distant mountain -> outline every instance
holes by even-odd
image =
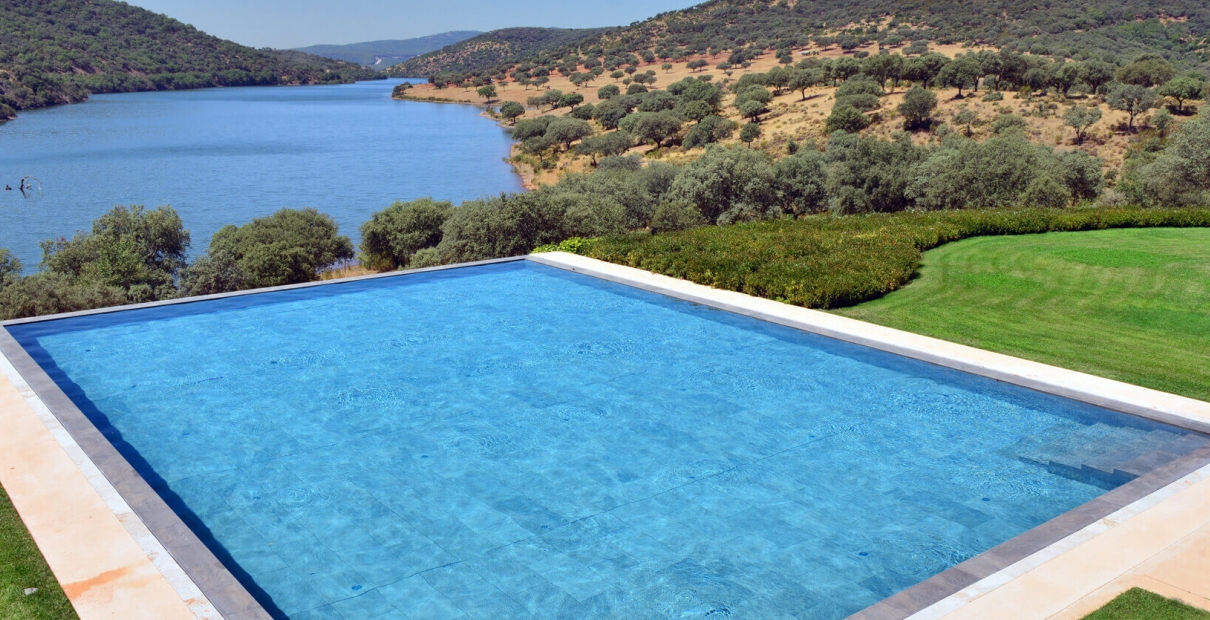
[[[295,49],[303,52],[373,67],[377,69],[383,69],[411,58],[449,46],[482,34],[478,31],[453,31],[423,37],[401,40],[383,40],[343,45],[317,45]]]
[[[207,34],[171,18],[113,0],[0,0],[0,120],[13,117],[18,110],[82,101],[91,93],[184,89],[219,86],[338,83],[380,78],[382,74],[352,63],[297,52],[249,48]]]
[[[440,73],[481,71],[539,54],[551,49],[572,45],[580,41],[600,35],[608,29],[509,28],[488,32],[403,62],[387,69],[386,74],[395,77],[428,77]]]

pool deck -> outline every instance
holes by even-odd
[[[189,575],[157,536],[162,524],[144,522],[115,486],[112,463],[97,464],[77,442],[77,430],[68,431],[16,368],[16,361],[0,353],[0,481],[81,618],[224,618]],[[1080,618],[1135,585],[1210,611],[1210,466],[1204,466],[1072,532],[1053,544],[919,609],[912,618]],[[570,270],[1062,396],[1204,432],[1210,432],[1210,404],[836,316],[568,254],[552,253],[526,257],[535,262]],[[901,618],[909,615],[883,602],[858,614],[870,618]]]

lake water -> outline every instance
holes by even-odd
[[[82,104],[23,113],[18,120],[0,125],[0,185],[11,185],[14,191],[0,191],[0,247],[13,251],[31,271],[40,261],[39,241],[90,228],[91,221],[117,204],[172,205],[192,234],[194,256],[204,252],[213,233],[226,224],[241,224],[283,208],[314,207],[335,217],[342,232],[357,240],[357,226],[394,201],[428,196],[457,202],[506,191],[521,191],[521,182],[505,161],[511,143],[507,133],[473,106],[393,101],[389,93],[402,79],[345,85],[286,88],[238,88],[100,95]],[[41,179],[43,187],[24,198],[16,188],[25,174]]]

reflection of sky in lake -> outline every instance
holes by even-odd
[[[389,92],[400,79],[347,85],[286,88],[239,88],[100,95],[83,104],[22,113],[18,120],[0,125],[0,184],[13,186],[12,192],[0,192],[0,247],[12,250],[31,269],[41,257],[37,242],[89,228],[91,220],[118,204],[170,205],[178,210],[192,234],[194,255],[204,251],[212,234],[224,224],[240,224],[284,207],[314,207],[335,217],[343,233],[356,239],[358,225],[392,202],[427,196],[459,201],[522,188],[504,158],[508,155],[509,137],[472,106],[391,101]],[[17,186],[26,174],[43,181],[43,189],[22,197]]]

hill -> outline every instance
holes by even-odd
[[[338,83],[380,77],[375,71],[350,63],[293,51],[255,49],[214,37],[171,18],[113,0],[0,0],[0,119],[12,118],[18,110],[82,101],[91,93],[184,89],[217,86]]]
[[[430,77],[439,73],[454,72],[475,72],[488,70],[502,64],[511,64],[522,59],[541,54],[555,48],[574,46],[580,41],[598,36],[606,29],[510,28],[486,33],[403,62],[388,69],[387,74],[392,77]]]
[[[1210,32],[1210,4],[1205,0],[983,0],[977,2],[948,0],[713,0],[687,9],[664,13],[626,27],[606,29],[565,42],[547,44],[523,54],[505,47],[478,46],[473,57],[447,49],[412,62],[413,76],[429,77],[438,73],[475,73],[482,76],[509,69],[520,61],[553,68],[572,55],[622,60],[680,61],[693,56],[727,52],[733,65],[766,50],[836,45],[848,51],[878,43],[893,48],[907,42],[938,45],[973,45],[1064,58],[1096,56],[1111,62],[1126,61],[1145,53],[1159,53],[1184,69],[1210,64],[1207,36]]]
[[[422,54],[428,53],[482,34],[477,31],[453,31],[423,37],[401,40],[382,40],[343,45],[317,45],[296,49],[299,51],[329,58],[351,62],[382,69]]]

